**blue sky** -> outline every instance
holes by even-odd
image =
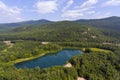
[[[120,16],[120,0],[0,0],[0,23],[18,22],[22,21],[31,20],[45,19],[55,21],[64,20],[68,20],[85,19],[91,19],[102,18],[112,16]]]

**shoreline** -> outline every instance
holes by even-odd
[[[28,58],[22,58],[22,59],[18,59],[13,61],[7,62],[7,63],[13,63],[13,64],[21,63],[21,62],[29,61],[30,60],[36,59],[40,57],[47,55],[47,54],[56,53],[62,50],[64,50],[64,49],[71,49],[71,48],[63,48],[59,50],[56,50],[56,51],[47,51],[47,52],[34,56],[31,57],[28,57]],[[99,48],[96,48],[96,50],[94,50],[94,48],[90,48],[94,53],[95,51],[101,51],[102,52],[102,51],[105,51],[105,52],[112,52],[110,50],[99,49]],[[81,48],[78,49],[77,48],[73,48],[73,49],[81,50],[83,52],[85,51],[83,50],[84,48],[81,49]],[[101,51],[101,50],[103,50]],[[98,49],[99,49],[99,50]]]
[[[15,64],[27,61],[39,58],[40,57],[47,55],[47,54],[56,53],[60,51],[66,49],[64,48],[61,49],[56,51],[50,51],[37,55],[32,57],[19,59],[12,61],[11,61],[7,63],[11,63]],[[80,49],[76,49],[79,50],[80,50]],[[69,49],[70,49],[70,48],[69,47]],[[81,50],[81,51],[82,51],[83,50]]]
[[[19,59],[12,61],[8,62],[8,64],[11,63],[15,64],[28,61],[31,60],[36,59],[43,56],[50,54],[52,54],[53,52],[53,54],[58,52],[62,50],[61,48],[60,50],[52,51],[48,51],[44,53],[34,56],[26,58]]]
[[[35,59],[43,56],[47,54],[44,53],[36,56],[35,56],[27,58],[17,59],[18,60],[7,62],[10,63],[14,63],[15,64],[27,61]]]

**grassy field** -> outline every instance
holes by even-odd
[[[107,53],[111,53],[112,51],[104,49],[96,48],[83,48],[82,50],[84,53],[85,49],[88,49],[92,52],[102,52]]]
[[[102,52],[108,53],[113,51],[103,49],[95,48],[90,48],[91,51]]]

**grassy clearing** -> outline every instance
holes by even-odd
[[[107,53],[111,53],[113,51],[103,49],[97,48],[82,48],[82,50],[84,53],[86,49],[89,49],[91,53],[92,52],[102,52]]]
[[[90,48],[91,51],[96,52],[103,52],[108,53],[113,51],[103,49],[95,48]]]

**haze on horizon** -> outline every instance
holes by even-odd
[[[120,9],[119,11],[120,4],[120,0],[25,0],[27,1],[19,0],[0,0],[0,23],[4,23],[17,22],[31,20],[45,19],[53,21],[68,20],[86,19],[95,19],[107,17],[112,16],[120,16]]]

